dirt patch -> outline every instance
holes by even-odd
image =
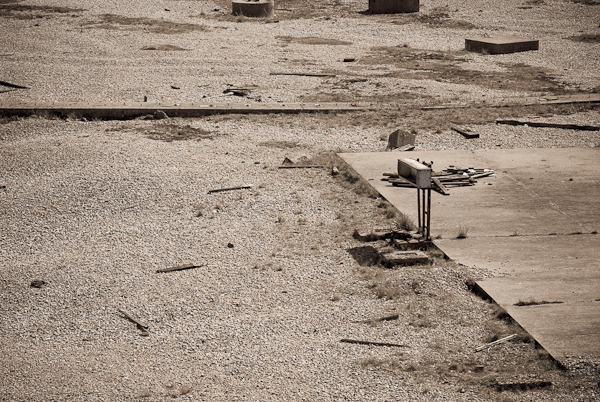
[[[554,94],[564,94],[574,92],[565,89],[563,84],[554,80],[547,69],[529,66],[521,63],[512,65],[503,63],[499,64],[505,71],[487,72],[465,69],[460,66],[465,62],[461,57],[467,53],[463,52],[442,52],[408,48],[404,45],[394,47],[376,47],[372,49],[370,55],[361,59],[359,63],[366,66],[381,65],[393,65],[398,70],[386,74],[385,77],[421,80],[434,80],[447,83],[476,85],[485,88],[500,90],[509,90],[535,92],[550,92]]]
[[[29,20],[41,18],[49,18],[54,14],[62,14],[75,13],[85,11],[84,9],[78,9],[66,7],[48,6],[40,6],[16,4],[19,1],[7,0],[0,0],[0,17],[14,19],[25,20]]]
[[[591,43],[600,43],[600,34],[584,34],[576,36],[575,36],[568,38],[571,40],[576,42]]]
[[[190,125],[186,125],[184,126],[173,123],[158,123],[149,127],[129,122],[127,123],[120,124],[106,130],[108,132],[137,132],[142,134],[151,139],[167,142],[187,140],[193,140],[212,139],[215,137],[215,133],[199,128],[195,128]]]
[[[393,19],[388,20],[389,23],[402,25],[419,23],[432,28],[444,28],[468,30],[476,28],[475,24],[465,21],[452,19],[448,13],[444,11],[439,10],[428,14],[411,14],[395,15]]]
[[[155,45],[147,46],[141,49],[142,50],[166,51],[188,51],[189,49],[182,48],[174,45],[162,44],[164,45]]]
[[[586,5],[591,6],[593,6],[600,5],[600,1],[598,0],[571,0],[573,3]]]
[[[331,39],[314,37],[303,37],[281,36],[276,36],[276,40],[277,39],[285,43],[294,43],[306,45],[351,45],[352,42],[343,41],[335,39]]]
[[[86,24],[90,28],[117,30],[144,30],[152,33],[167,34],[179,34],[197,31],[204,31],[208,30],[205,26],[201,25],[185,23],[178,23],[170,21],[145,18],[132,18],[111,14],[105,14],[101,16],[99,21]]]

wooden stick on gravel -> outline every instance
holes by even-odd
[[[394,315],[387,316],[371,319],[359,321],[351,321],[354,323],[364,323],[379,322],[395,320],[399,318],[399,316],[398,314],[394,314]]]
[[[169,268],[159,269],[155,272],[160,273],[176,271],[197,268],[207,265],[206,264],[198,265],[191,264],[188,264],[186,265],[178,266]]]
[[[485,349],[507,341],[517,336],[517,334],[513,334],[495,341],[482,346],[476,348],[474,352],[478,352]]]
[[[208,193],[209,194],[219,192],[229,191],[234,190],[249,189],[253,186],[251,185],[244,185],[240,186],[225,188],[209,190]]]
[[[346,339],[341,339],[340,342],[346,343],[350,343],[366,345],[384,346],[393,347],[400,347],[409,348],[410,346],[398,344],[388,343],[377,342],[367,341],[358,340]]]
[[[145,332],[147,332],[148,327],[143,325],[138,321],[130,315],[122,310],[121,309],[117,309],[117,311],[124,315],[128,320],[136,324],[138,328]]]
[[[305,168],[322,168],[325,166],[321,165],[289,165],[291,166],[285,165],[284,165],[277,167],[280,169],[286,169]]]

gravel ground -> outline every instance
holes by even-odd
[[[595,400],[598,394],[599,362],[591,357],[572,356],[566,373],[550,368],[529,343],[508,343],[481,355],[471,353],[492,334],[515,329],[494,317],[494,307],[469,292],[464,280],[490,274],[439,260],[432,266],[389,271],[360,266],[349,251],[364,246],[350,236],[356,226],[391,224],[383,201],[356,192],[342,176],[331,176],[327,169],[276,169],[286,156],[296,161],[332,150],[379,151],[385,149],[387,136],[401,121],[359,125],[341,124],[345,116],[218,116],[204,119],[114,122],[40,119],[0,119],[0,250],[0,401],[54,401],[189,400],[224,401],[341,400],[362,401]],[[408,45],[409,49],[461,52],[465,37],[499,33],[538,37],[542,42],[540,52],[493,56],[459,54],[468,68],[479,71],[504,71],[506,66],[520,63],[547,69],[568,88],[593,89],[599,81],[599,44],[571,42],[566,37],[598,31],[599,7],[554,0],[537,4],[512,0],[490,7],[487,2],[432,1],[421,6],[423,15],[445,6],[452,20],[468,20],[476,26],[470,31],[391,22],[399,16],[369,16],[356,14],[367,6],[356,2],[340,2],[340,16],[327,7],[330,18],[286,19],[273,23],[228,20],[222,5],[193,1],[103,2],[43,0],[17,4],[85,9],[63,13],[33,10],[43,18],[19,19],[0,14],[4,46],[0,52],[1,80],[28,85],[31,89],[0,93],[0,101],[121,101],[196,102],[204,98],[221,99],[225,87],[257,85],[252,100],[291,102],[329,90],[339,82],[310,77],[272,76],[271,71],[341,71],[344,77],[368,76],[370,81],[356,90],[365,96],[387,91],[391,96],[413,86],[420,103],[437,94],[442,101],[533,95],[518,88],[500,90],[435,81],[379,77],[395,67],[343,64],[343,57],[367,57],[375,46]],[[490,125],[472,126],[482,137],[473,141],[447,130],[418,132],[417,150],[450,149],[600,146],[600,133]],[[484,384],[528,374],[553,380],[553,389],[498,393]],[[600,125],[600,112],[592,110],[560,116],[530,116],[533,121]],[[99,23],[105,13],[157,20],[151,24],[121,25],[117,31]],[[197,25],[205,28],[178,34],[151,33],[164,20]],[[155,139],[172,128],[184,129],[189,125],[199,137],[169,143]],[[350,45],[308,45],[280,38],[286,36],[347,41]],[[343,337],[401,344],[408,348],[378,347],[339,343]],[[150,328],[148,337],[118,313],[121,308]],[[201,268],[161,274],[155,270],[193,262]],[[252,183],[252,189],[209,194],[208,190]],[[370,324],[356,322],[398,313],[399,320]],[[141,48],[169,44],[188,51],[148,51]],[[46,282],[40,289],[29,285],[34,279]]]

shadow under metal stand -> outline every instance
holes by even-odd
[[[425,238],[426,241],[431,240],[430,235],[430,225],[431,221],[430,217],[431,207],[431,188],[418,188],[417,191],[418,215],[418,230]]]

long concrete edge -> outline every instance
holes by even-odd
[[[488,300],[494,303],[498,306],[503,309],[506,313],[522,330],[526,332],[534,339],[536,346],[542,348],[559,368],[566,371],[567,367],[561,362],[561,360],[548,351],[548,350],[539,340],[534,337],[524,328],[521,325],[514,317],[512,317],[508,311],[504,310],[500,303],[497,302],[490,294],[486,292],[480,284],[474,280],[473,285],[470,289],[473,293],[485,300]],[[446,255],[440,247],[436,244],[435,246],[445,255]]]
[[[477,281],[473,281],[473,283],[469,290],[484,300],[488,300],[494,303],[498,306],[502,308],[501,304],[496,301],[491,295],[487,293]],[[553,362],[562,370],[566,370],[567,368],[560,360],[560,359],[550,353],[547,348],[532,336],[535,342],[536,346],[541,348],[547,352]],[[450,260],[450,257],[433,239],[430,244],[443,254],[445,258]],[[346,162],[343,158],[336,154],[341,163],[345,164],[347,168],[362,178],[360,174],[354,170],[352,166]],[[507,315],[520,327],[531,336],[521,325],[515,318],[511,316],[509,312],[505,310]],[[374,191],[378,193],[380,197],[387,200],[378,190],[367,181],[365,181]]]
[[[60,117],[66,117],[98,119],[131,119],[147,115],[151,115],[158,111],[163,111],[168,117],[198,117],[221,114],[270,114],[325,113],[339,113],[368,110],[365,106],[354,103],[272,103],[255,104],[235,103],[193,103],[171,104],[149,103],[91,103],[81,102],[63,103],[55,102],[53,103],[0,103],[0,115],[9,116],[53,115]]]

